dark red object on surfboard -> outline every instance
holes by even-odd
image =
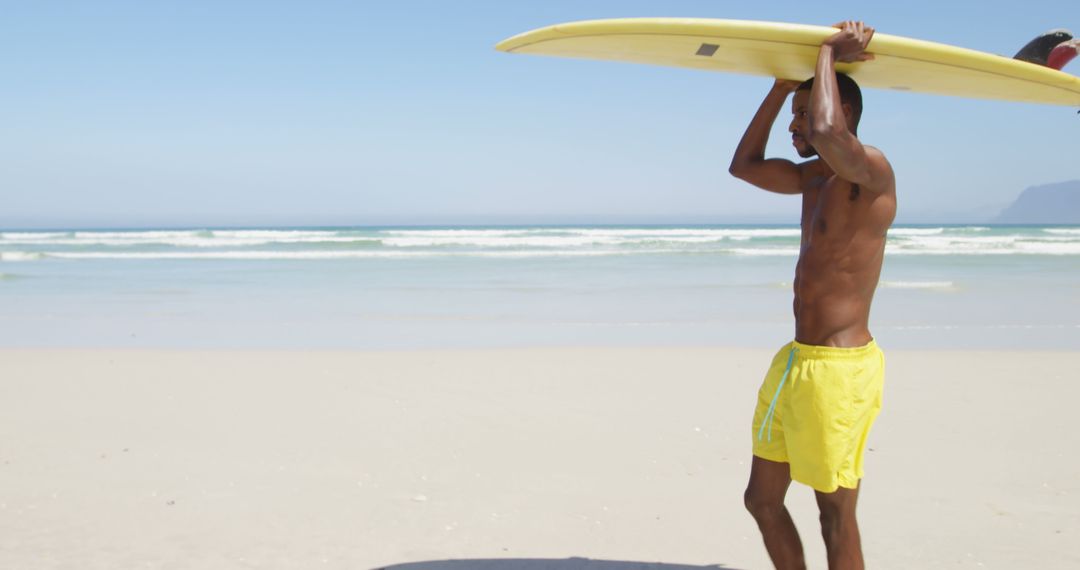
[[[1062,29],[1055,29],[1036,37],[1023,47],[1013,58],[1060,70],[1071,60],[1075,57],[1080,49],[1080,41],[1075,39],[1070,31]]]
[[[1053,48],[1047,58],[1047,66],[1055,69],[1060,70],[1070,61],[1080,53],[1080,40],[1073,39],[1062,43]]]

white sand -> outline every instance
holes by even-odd
[[[0,351],[0,569],[184,568],[336,568],[360,570],[407,564],[410,570],[539,568],[615,570],[770,567],[755,527],[740,503],[750,459],[750,421],[754,395],[772,352],[719,349],[540,349],[532,350],[370,353],[293,352]],[[1076,353],[889,352],[885,410],[872,436],[860,512],[869,568],[1080,568],[1080,442],[1074,409],[1080,398]],[[795,484],[789,497],[813,569],[825,567],[811,491]],[[607,564],[572,557],[621,561]]]

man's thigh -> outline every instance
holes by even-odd
[[[855,517],[859,488],[852,488],[838,487],[836,490],[830,493],[815,491],[815,496],[820,512],[826,515]]]
[[[748,505],[753,504],[761,505],[782,503],[791,484],[790,467],[788,463],[777,462],[765,459],[754,455],[752,461],[750,478],[746,492],[746,500]]]

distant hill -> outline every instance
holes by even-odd
[[[1080,180],[1029,187],[1023,193],[993,221],[997,223],[1032,224],[1080,224]]]

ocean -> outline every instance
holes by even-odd
[[[800,242],[797,226],[547,226],[537,227],[389,227],[0,231],[0,347],[327,349],[489,348],[535,346],[778,346],[792,337],[791,282]],[[1079,349],[1080,345],[1080,226],[896,226],[889,233],[885,265],[872,312],[871,331],[885,348]]]

